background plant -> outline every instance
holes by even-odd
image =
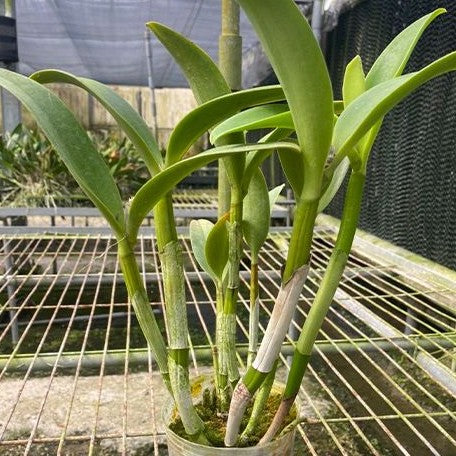
[[[83,193],[60,157],[47,138],[38,130],[19,125],[13,132],[3,135],[0,141],[0,203],[4,206],[26,206],[30,207],[73,206],[92,204]],[[125,136],[114,130],[99,130],[89,132],[90,137],[94,143],[96,148],[104,158],[120,190],[123,199],[129,199],[147,179],[148,175],[147,169],[130,140]]]

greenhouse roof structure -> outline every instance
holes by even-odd
[[[216,60],[220,27],[220,1],[207,0],[62,0],[58,2],[46,0],[23,0],[16,3],[18,43],[20,60],[19,71],[25,74],[44,68],[56,67],[83,76],[93,78],[105,83],[128,85],[147,85],[146,32],[145,23],[152,20],[160,22],[178,31],[197,43]],[[168,53],[152,35],[152,58],[153,82],[155,87],[186,87],[186,81]],[[241,19],[241,29],[244,51],[253,46],[257,40],[244,15]]]
[[[59,68],[81,76],[89,77],[108,84],[148,86],[148,57],[152,63],[152,82],[154,87],[187,87],[186,80],[168,53],[152,34],[148,34],[145,24],[150,21],[161,22],[193,40],[217,60],[218,40],[220,30],[221,2],[211,0],[60,0],[23,0],[15,2],[19,59],[18,71],[26,75],[44,68]],[[271,74],[271,69],[259,46],[257,37],[245,17],[241,12],[240,29],[243,42],[244,65],[243,74],[244,86],[258,85]],[[324,16],[324,30],[336,27],[338,16],[347,9],[352,8],[363,0],[325,0],[323,4]],[[311,17],[313,0],[296,1],[303,13]],[[151,45],[151,57],[146,56],[147,39]]]

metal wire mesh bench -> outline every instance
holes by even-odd
[[[127,299],[116,260],[115,239],[105,233],[76,235],[61,228],[61,234],[2,233],[0,260],[0,454],[145,454],[162,454],[163,433],[160,416],[161,407],[168,399]],[[310,368],[301,392],[304,420],[295,454],[387,455],[392,454],[424,455],[429,454],[452,455],[456,450],[456,298],[456,274],[370,236],[363,234],[357,237],[347,270],[319,336]],[[214,304],[211,284],[192,259],[188,238],[183,234],[193,367],[195,375],[207,373],[214,332]],[[330,253],[336,230],[334,219],[321,218],[314,241],[312,273],[305,287],[282,357],[284,376],[295,330],[307,313]],[[289,237],[287,228],[277,228],[268,240],[261,257],[261,330],[264,330],[279,283],[279,272]],[[137,253],[153,308],[164,329],[160,272],[152,231],[146,227],[141,235]],[[238,320],[240,362],[245,359],[248,324],[248,273],[249,251],[244,256]]]

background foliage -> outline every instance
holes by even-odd
[[[20,125],[10,134],[0,137],[0,205],[5,206],[35,206],[40,207],[63,206],[83,206],[92,205],[82,192],[78,185],[65,166],[59,156],[42,133],[36,130]],[[128,200],[148,178],[148,171],[136,152],[130,140],[116,131],[108,130],[90,131],[90,136],[94,143],[96,148],[100,151],[109,167],[111,173],[118,185],[123,199]]]

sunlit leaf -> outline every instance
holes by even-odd
[[[269,197],[270,211],[272,214],[273,207],[277,201],[283,188],[284,188],[285,184],[281,184],[281,185],[275,187],[268,192],[269,193]]]
[[[286,148],[290,153],[299,154],[299,148],[296,144],[285,142],[277,142],[270,144],[262,144],[240,145],[223,146],[212,149],[181,161],[165,169],[156,175],[140,188],[131,203],[128,220],[128,233],[129,239],[133,242],[136,238],[139,227],[144,219],[156,204],[164,195],[175,187],[182,179],[190,174],[197,169],[215,160],[232,155],[248,152],[252,150],[257,150],[273,148]]]
[[[0,69],[0,85],[18,98],[34,117],[37,123],[61,157],[70,172],[83,190],[104,215],[118,236],[122,236],[125,231],[125,223],[122,203],[119,192],[110,174],[109,169],[85,132],[73,115],[59,98],[46,88],[40,84],[21,75],[4,69]]]
[[[198,103],[201,104],[219,96],[230,93],[231,91],[223,76],[216,65],[207,53],[198,46],[180,34],[162,24],[155,22],[150,22],[146,24],[167,49],[178,64],[188,81]]]
[[[140,115],[134,110],[132,106],[121,97],[111,88],[95,80],[75,76],[69,73],[58,70],[42,70],[33,74],[31,78],[41,83],[65,83],[75,85],[83,89],[95,97],[107,110],[113,117],[135,146],[151,172],[156,173],[163,163],[163,160],[158,145],[149,128]]]
[[[362,64],[361,57],[358,55],[353,58],[353,59],[346,67],[344,75],[343,88],[342,88],[344,107],[346,107],[354,100],[363,93],[365,92],[366,88],[365,77]]]
[[[268,86],[238,92],[222,96],[209,101],[199,106],[189,113],[177,124],[170,137],[167,148],[167,156],[166,160],[168,165],[177,162],[200,136],[222,121],[241,110],[253,106],[283,100],[284,96],[283,92],[280,86]]]
[[[239,132],[270,128],[274,128],[295,129],[292,120],[287,104],[273,104],[254,107],[241,112],[232,116],[215,127],[211,133],[210,138],[211,143],[215,143],[220,138],[230,133]]]
[[[336,153],[336,159],[339,161],[348,154],[361,138],[388,112],[408,95],[428,81],[438,76],[456,69],[456,52],[452,52],[434,62],[417,72],[398,77],[382,83],[368,90],[349,105],[343,112],[336,123],[334,133],[334,145]],[[350,158],[354,161],[355,166],[365,165],[367,155],[359,156],[350,154]]]
[[[366,77],[366,87],[371,88],[396,76],[401,75],[408,61],[413,50],[422,34],[434,19],[446,11],[444,8],[440,8],[427,15],[419,19],[406,28],[393,39],[376,60]]]
[[[275,104],[269,105],[259,106],[246,110],[234,115],[221,123],[214,128],[210,136],[211,143],[213,143],[231,133],[255,130],[259,129],[272,128],[295,130],[291,115],[286,104]],[[344,106],[343,101],[334,101],[334,111],[338,116],[343,110]]]
[[[220,96],[229,94],[231,91],[222,74],[209,55],[195,44],[183,36],[163,25],[156,23],[148,23],[149,27],[171,54],[183,72],[194,94],[199,105]],[[224,159],[225,168],[231,184],[240,185],[244,168],[245,156],[239,156],[233,161],[229,156]],[[172,143],[167,147],[166,163],[170,164],[178,160],[185,151],[177,151]],[[242,143],[244,139],[242,134],[225,136],[224,140],[215,142],[215,146]],[[187,142],[187,149],[195,141],[194,137]],[[214,125],[209,125],[206,130]],[[192,126],[188,131],[192,132]]]
[[[319,192],[321,175],[330,148],[333,126],[333,106],[332,89],[325,61],[319,45],[306,19],[292,0],[263,0],[260,8],[257,2],[250,0],[237,0],[247,15],[259,37],[265,51],[284,91],[290,108],[299,143],[303,151],[305,166],[311,170],[306,181],[311,193]]]
[[[387,46],[374,63],[366,78],[365,84],[367,89],[400,75],[401,75],[408,61],[413,50],[422,34],[432,21],[445,11],[442,7],[414,22],[395,37],[393,41]],[[377,135],[382,125],[383,117],[381,117],[377,123],[370,130],[363,139],[359,141],[358,148],[361,153],[367,157],[371,150]]]

